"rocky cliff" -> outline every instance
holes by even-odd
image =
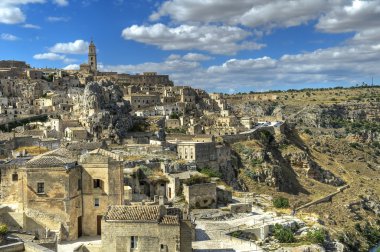
[[[126,136],[127,131],[133,126],[132,118],[130,114],[131,108],[129,103],[123,99],[123,93],[120,87],[109,81],[103,81],[99,82],[91,82],[86,85],[83,96],[81,100],[81,108],[82,108],[80,117],[82,123],[94,137],[99,139],[104,138],[112,138],[116,141],[119,141]]]

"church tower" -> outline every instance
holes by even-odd
[[[96,48],[92,40],[89,46],[88,57],[88,63],[91,72],[96,73],[97,71],[97,61]]]

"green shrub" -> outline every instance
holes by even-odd
[[[8,231],[8,226],[5,224],[0,224],[0,235],[5,235]]]
[[[203,174],[208,176],[209,177],[216,177],[220,178],[221,177],[221,173],[212,169],[209,167],[205,167],[199,170],[199,172]]]
[[[310,231],[308,232],[306,237],[309,242],[314,243],[323,244],[326,238],[326,234],[324,230],[322,229],[315,229],[317,230]]]
[[[368,222],[367,222],[362,231],[362,233],[363,235],[371,246],[375,246],[380,240],[380,229],[376,227],[371,226]]]
[[[185,184],[189,186],[197,184],[210,183],[210,178],[205,176],[194,175],[184,181],[184,185]]]
[[[279,224],[276,224],[274,228],[274,237],[281,243],[291,243],[295,242],[294,234],[293,233],[290,228],[286,228]]]
[[[273,199],[273,203],[274,207],[279,208],[287,208],[291,205],[289,205],[289,200],[287,198],[283,197],[279,196],[281,197],[278,197]]]

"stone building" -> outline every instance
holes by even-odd
[[[81,156],[80,161],[83,170],[82,177],[83,218],[83,235],[87,235],[92,236],[101,234],[101,220],[110,205],[122,205],[124,202],[123,171],[122,160],[118,155],[102,149],[97,149]]]
[[[133,75],[125,74],[119,74],[112,76],[112,80],[113,79],[119,84],[126,85],[147,86],[163,85],[164,86],[173,86],[173,82],[170,80],[168,75],[159,75],[155,72],[145,72],[142,74],[137,74]]]
[[[55,231],[58,235],[59,239],[66,240],[70,240],[77,239],[81,234],[82,201],[80,184],[81,170],[76,160],[68,150],[60,148],[35,157],[26,163],[24,168],[22,168],[19,178],[22,182],[21,192],[22,196],[21,201],[26,217],[24,225],[24,229],[30,231],[49,229]]]
[[[72,152],[65,148],[60,148],[31,158],[17,158],[4,165],[0,165],[1,176],[0,186],[1,200],[2,204],[14,206],[17,212],[25,215],[19,225],[26,231],[37,233],[42,236],[46,235],[47,230],[57,234],[58,240],[74,240],[83,235],[99,235],[101,231],[101,218],[106,212],[109,205],[119,205],[124,203],[123,193],[123,175],[121,158],[114,154],[101,149],[97,149],[81,156],[78,164],[77,159],[78,152]]]
[[[216,184],[214,183],[197,183],[199,184],[188,185],[184,184],[183,187],[183,192],[185,199],[188,204],[190,208],[205,208],[209,207],[211,208],[215,208],[217,204],[217,197]]]
[[[124,206],[110,206],[102,221],[102,251],[129,252],[192,252],[192,234],[193,224],[181,210],[176,208],[168,208],[161,204],[159,205],[146,205]]]
[[[97,58],[96,47],[92,40],[91,41],[91,42],[88,49],[88,62],[80,65],[80,72],[83,74],[97,75]]]
[[[177,129],[181,127],[180,122],[180,120],[178,119],[166,119],[165,122],[165,127],[168,129]]]
[[[185,160],[190,161],[194,161],[198,163],[208,162],[211,161],[215,161],[216,159],[216,155],[215,142],[194,142],[190,141],[192,142],[181,142],[177,144],[177,149],[178,157]]]
[[[155,94],[141,94],[133,93],[135,94],[131,94],[124,97],[125,100],[129,101],[132,107],[135,108],[147,107],[156,105],[160,104],[160,99],[159,95]]]
[[[82,127],[67,127],[64,132],[65,140],[70,141],[82,141],[87,139],[88,137],[88,133],[86,129]]]
[[[29,69],[27,71],[26,69],[27,77],[30,79],[41,79],[43,75],[42,71],[39,70]]]

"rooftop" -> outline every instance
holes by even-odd
[[[70,151],[65,148],[59,148],[54,150],[53,150],[37,156],[32,159],[26,163],[26,166],[30,168],[37,167],[35,168],[54,167],[68,167],[68,168],[72,166],[76,163],[77,160],[73,157],[73,155]]]
[[[120,206],[114,205],[109,207],[108,211],[105,216],[105,220],[112,220],[135,221],[156,221],[158,222],[160,218],[160,206],[156,205],[151,206],[145,205],[139,206],[133,205],[135,206]]]
[[[109,207],[108,211],[104,217],[106,221],[115,221],[138,222],[155,222],[167,225],[179,225],[180,222],[179,217],[179,212],[173,211],[168,211],[169,214],[162,215],[167,212],[167,209],[162,205],[134,205],[130,206],[122,205],[114,205]]]

